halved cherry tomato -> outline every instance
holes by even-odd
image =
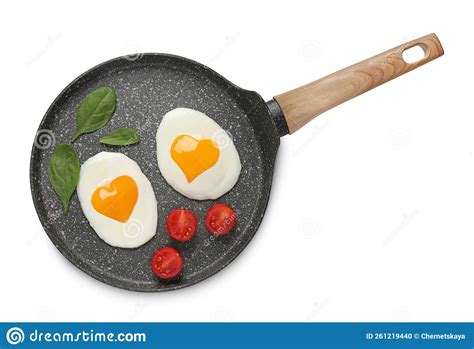
[[[206,226],[208,231],[213,234],[220,236],[228,234],[232,229],[235,225],[237,221],[237,216],[232,208],[225,204],[216,204],[209,209],[206,218]]]
[[[183,260],[180,254],[176,249],[169,247],[163,247],[155,252],[154,256],[152,258],[151,263],[152,271],[158,276],[165,279],[170,279],[174,277],[179,274],[182,269],[183,265]]]
[[[168,217],[166,223],[167,230],[170,236],[174,239],[182,242],[191,240],[195,234],[197,226],[197,220],[195,214],[190,210],[178,209],[170,212]]]

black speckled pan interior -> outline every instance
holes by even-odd
[[[234,260],[253,237],[262,219],[269,198],[274,161],[279,144],[279,135],[267,104],[257,93],[239,88],[205,66],[181,57],[162,54],[141,54],[114,59],[96,66],[79,77],[63,90],[52,104],[41,122],[32,148],[30,175],[32,196],[39,218],[48,236],[65,257],[80,269],[95,278],[110,285],[134,291],[162,291],[173,290],[192,285],[213,275]],[[81,136],[73,145],[82,163],[92,156],[102,151],[121,152],[137,162],[152,184],[158,203],[158,223],[156,236],[143,246],[135,249],[114,248],[101,240],[89,225],[82,211],[76,193],[72,198],[68,215],[63,215],[60,201],[49,184],[47,173],[48,162],[56,144],[70,141],[75,130],[76,110],[80,102],[89,92],[103,85],[114,87],[117,94],[117,109],[110,122],[99,131]],[[155,134],[164,113],[178,107],[186,107],[201,111],[216,121],[222,128],[230,133],[240,156],[242,169],[238,183],[229,193],[214,201],[195,201],[182,196],[171,188],[160,174],[157,162]],[[177,208],[187,208],[194,211],[198,219],[198,230],[192,241],[183,244],[172,240],[166,232],[165,223],[168,212]],[[176,247],[181,251],[185,264],[181,275],[169,281],[160,280],[151,271],[150,260],[154,252],[162,246]],[[218,202],[225,202],[234,208],[238,216],[238,222],[233,232],[224,237],[215,237],[207,232],[203,221],[209,207]],[[112,147],[100,144],[98,139],[119,127],[132,127],[140,131],[141,141],[135,145],[124,147]]]

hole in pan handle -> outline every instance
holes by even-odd
[[[438,37],[433,33],[396,47],[327,76],[308,84],[273,97],[286,121],[288,133],[293,133],[320,114],[355,97],[423,65],[443,55],[444,51]],[[421,47],[424,52],[424,57],[412,63],[407,63],[403,58],[403,52],[415,46]]]

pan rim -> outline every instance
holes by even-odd
[[[36,190],[34,180],[35,173],[34,168],[35,163],[34,161],[35,153],[39,151],[33,142],[30,158],[29,174],[30,180],[30,189],[35,211],[43,229],[55,247],[70,263],[89,276],[108,286],[134,292],[151,293],[165,292],[172,291],[189,287],[210,278],[229,265],[237,258],[248,245],[255,235],[264,218],[264,214],[259,215],[252,223],[255,227],[246,240],[242,242],[229,258],[225,259],[213,270],[209,273],[196,278],[189,282],[174,285],[170,287],[151,288],[143,287],[142,284],[136,284],[126,281],[116,283],[112,282],[119,279],[104,276],[107,274],[95,272],[93,268],[75,255],[70,248],[63,244],[58,235],[50,232],[50,229],[46,229],[47,224],[47,218],[40,212],[41,206],[39,199],[35,194]],[[61,91],[56,97],[47,109],[41,121],[34,137],[35,140],[55,105],[63,98],[65,93],[79,81],[98,69],[121,60],[126,59],[131,55],[126,55],[110,59],[96,65],[82,73],[73,80],[65,87]],[[212,69],[205,65],[185,57],[177,55],[164,53],[139,53],[140,57],[151,56],[157,56],[184,61],[190,64],[199,66],[209,73],[217,77],[223,82],[244,93],[260,95],[256,92],[239,87]],[[264,213],[268,205],[272,185],[274,169],[278,147],[271,155],[271,165],[268,173],[268,177],[264,179],[268,188],[265,192],[266,196],[258,201],[260,210]],[[267,114],[271,115],[269,109]]]

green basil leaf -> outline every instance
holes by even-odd
[[[111,145],[117,145],[117,146],[134,144],[139,142],[140,137],[136,130],[129,128],[121,128],[116,130],[108,135],[100,139],[100,143]]]
[[[103,86],[90,93],[86,97],[81,103],[77,111],[76,118],[76,122],[77,130],[73,137],[71,142],[74,142],[81,134],[96,131],[105,125],[111,119],[116,107],[116,94],[113,88]]]
[[[75,190],[79,180],[80,166],[80,162],[74,149],[69,144],[59,144],[55,149],[49,161],[48,168],[48,172],[49,180],[54,190],[62,201],[64,213],[67,214],[70,199]]]

